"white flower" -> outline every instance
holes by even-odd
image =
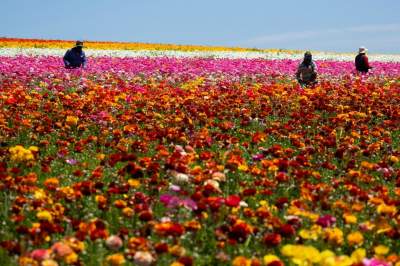
[[[134,262],[136,265],[143,266],[148,266],[152,264],[155,260],[151,253],[147,251],[139,251],[135,253],[134,258]]]

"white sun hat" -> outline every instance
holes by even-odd
[[[368,50],[366,47],[362,46],[359,48],[359,53],[366,53]]]

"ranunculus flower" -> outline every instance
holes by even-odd
[[[31,257],[36,260],[38,261],[42,261],[50,258],[50,250],[46,249],[37,249],[31,252]]]
[[[235,195],[232,195],[228,196],[225,200],[225,204],[230,207],[238,207],[240,203],[241,200],[239,196]]]
[[[139,266],[148,266],[152,264],[155,260],[155,259],[151,253],[147,251],[137,251],[134,256],[134,263]]]
[[[117,250],[121,248],[123,244],[123,243],[122,239],[119,236],[115,235],[111,235],[113,236],[109,236],[106,240],[106,245],[109,249],[113,250]]]
[[[336,221],[336,218],[330,215],[323,215],[325,216],[320,216],[317,221],[316,224],[317,224],[323,227],[329,227],[333,225]]]
[[[54,244],[53,245],[51,249],[54,254],[59,257],[65,257],[73,253],[73,251],[70,246],[62,242],[58,242]]]

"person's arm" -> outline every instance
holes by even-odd
[[[82,68],[86,68],[85,67],[87,63],[87,59],[85,54],[82,50],[83,58],[82,56],[83,61],[82,64]]]
[[[314,61],[313,63],[312,61],[312,68],[313,72],[312,73],[311,78],[313,82],[316,81],[317,77],[317,66]]]
[[[68,50],[65,54],[63,58],[63,59],[65,66],[68,66],[66,67],[70,66],[69,57],[70,59],[70,50]]]
[[[314,61],[313,64],[313,72],[316,73],[317,73],[318,70],[317,65]]]

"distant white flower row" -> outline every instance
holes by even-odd
[[[106,50],[86,49],[85,52],[88,57],[100,57],[107,56],[120,58],[127,57],[175,57],[188,58],[192,57],[213,58],[249,59],[300,59],[303,57],[303,53],[273,52],[250,51],[246,52],[228,51],[195,51],[191,52],[167,50],[162,51],[142,50]],[[31,56],[63,56],[66,50],[60,49],[38,48],[0,48],[0,56],[9,56],[11,57],[20,55]],[[313,56],[315,60],[353,61],[356,54],[346,54],[323,52],[315,52]],[[370,61],[391,62],[400,62],[400,55],[376,54],[369,54]]]

